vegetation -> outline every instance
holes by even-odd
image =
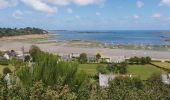
[[[9,73],[13,73],[12,72],[8,67],[5,67],[3,70],[3,74],[5,75]]]
[[[58,56],[48,53],[41,51],[37,46],[33,46],[30,52],[33,57],[34,55],[34,62],[32,66],[28,66],[28,62],[20,62],[13,58],[11,62],[15,67],[15,74],[13,71],[12,76],[11,85],[7,79],[0,75],[0,100],[170,100],[170,85],[166,85],[161,82],[160,74],[154,74],[149,77],[147,81],[143,81],[138,77],[124,77],[126,76],[119,77],[109,82],[109,86],[104,88],[99,86],[94,77],[89,77],[89,74],[86,74],[86,72],[90,72],[90,74],[99,73],[99,72],[103,73],[107,73],[107,71],[118,74],[116,73],[124,74],[128,73],[130,68],[135,65],[131,65],[127,67],[127,63],[112,64],[108,65],[108,66],[104,64],[100,65],[96,64],[82,64],[78,65],[78,62],[65,62],[61,60]],[[149,68],[148,64],[144,65],[136,65],[137,68],[145,66]],[[5,68],[5,73],[10,73],[9,69]],[[146,69],[144,75],[148,70],[148,72],[154,70],[152,69]],[[139,70],[142,72],[145,70]],[[155,68],[157,67],[152,67]]]
[[[85,53],[80,54],[80,57],[78,58],[80,63],[83,64],[87,63],[88,59],[87,58],[87,54]]]
[[[140,57],[142,58],[138,57],[133,57],[131,58],[127,61],[131,64],[149,64],[151,62],[151,58],[149,57]]]
[[[97,53],[96,56],[97,61],[101,58],[101,54],[99,53]]]
[[[150,76],[151,78],[151,75],[154,73],[166,73],[164,71],[160,69],[148,64],[144,65],[137,65],[133,64],[135,65],[128,65],[128,69],[126,70],[128,70],[128,74],[131,74],[139,77],[143,80],[147,80]]]
[[[47,33],[47,31],[40,29],[36,28],[32,28],[28,27],[26,28],[19,28],[21,29],[13,28],[15,29],[9,28],[0,28],[0,37],[9,36],[25,35],[36,34],[43,34]]]
[[[169,69],[170,71],[170,63],[166,62],[152,62],[152,64],[159,66],[163,68]]]
[[[109,71],[116,74],[126,74],[127,72],[127,63],[125,62],[121,62],[123,63],[116,63],[118,64],[114,63],[109,65],[108,68]]]

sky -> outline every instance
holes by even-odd
[[[170,0],[0,0],[0,27],[10,27],[14,28],[33,27],[41,28],[49,30],[170,30]]]

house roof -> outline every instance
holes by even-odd
[[[169,75],[167,74],[163,74],[161,75],[162,79],[162,82],[165,84],[170,84],[170,73]]]
[[[116,75],[111,75],[113,74],[107,75],[103,74],[99,74],[99,85],[103,87],[106,87],[110,84],[108,84],[110,80],[111,80],[115,79]]]

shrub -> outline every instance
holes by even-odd
[[[5,75],[9,73],[13,73],[12,72],[8,67],[5,67],[3,70],[3,74]]]

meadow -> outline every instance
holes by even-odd
[[[152,62],[152,64],[159,66],[163,68],[169,69],[170,71],[170,63],[166,62]]]
[[[145,65],[128,65],[128,70],[127,68],[128,73],[126,74],[131,74],[135,76],[139,77],[143,80],[147,80],[153,73],[166,73],[166,72],[158,68],[157,68],[154,66],[147,64]],[[96,68],[97,68],[99,64],[80,64],[78,67],[78,71],[83,71],[87,73],[88,75],[92,75],[92,76],[97,74]],[[102,65],[107,66],[106,64],[102,64]]]

